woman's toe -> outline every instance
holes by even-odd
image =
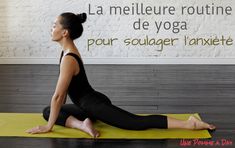
[[[217,127],[211,124],[209,126],[210,131],[211,130],[217,129],[215,128]]]

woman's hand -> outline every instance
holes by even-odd
[[[47,125],[45,126],[38,126],[33,128],[26,131],[27,133],[32,134],[46,133],[51,132],[51,130]]]

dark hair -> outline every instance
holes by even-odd
[[[86,13],[76,14],[69,12],[65,12],[67,13],[63,13],[60,15],[62,18],[60,22],[60,23],[63,27],[63,28],[68,30],[70,38],[73,40],[78,38],[82,35],[83,31],[83,28],[82,23],[84,23],[86,21],[87,17]]]

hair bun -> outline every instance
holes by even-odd
[[[82,24],[83,23],[85,22],[87,18],[87,14],[85,13],[79,13],[81,14],[77,14],[77,16]]]

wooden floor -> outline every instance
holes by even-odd
[[[211,133],[213,137],[212,139],[205,139],[200,141],[221,141],[234,142],[235,138],[235,65],[85,65],[88,77],[90,82],[95,89],[104,93],[111,99],[114,104],[124,109],[134,113],[150,113],[154,114],[165,113],[200,113],[203,120],[215,124],[218,128],[215,132]],[[52,95],[54,91],[58,75],[58,65],[0,65],[0,112],[41,112],[44,107],[49,104]],[[23,138],[8,137],[0,137],[0,147],[15,148],[31,148],[35,147],[54,148],[75,148],[86,147],[111,148],[137,148],[176,147],[180,147],[180,140],[98,140],[76,139]],[[226,145],[226,147],[235,147],[231,143]],[[202,147],[197,145],[195,147]]]

